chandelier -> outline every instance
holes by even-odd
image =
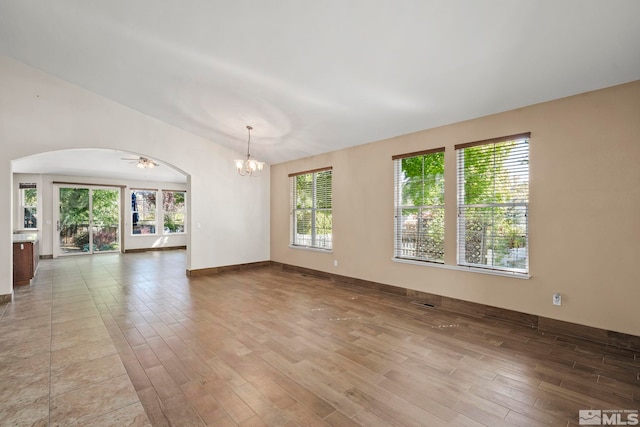
[[[250,140],[252,127],[248,125],[246,127],[248,131],[247,153],[246,160],[242,159],[235,160],[235,164],[238,172],[241,176],[259,176],[263,168],[265,163],[256,160],[251,157],[250,152]]]

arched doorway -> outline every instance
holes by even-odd
[[[160,159],[153,159],[143,154],[109,149],[68,149],[37,154],[12,161],[14,187],[14,229],[21,233],[34,232],[39,236],[41,256],[54,257],[70,254],[87,254],[117,251],[121,252],[183,247],[188,249],[189,216],[188,199],[190,180],[187,174]],[[37,203],[28,213],[35,213],[38,226],[35,230],[28,230],[23,227],[25,211],[20,201],[19,186],[25,183],[36,190]],[[141,194],[148,195],[149,200],[139,206],[130,202],[135,197],[142,203]],[[146,159],[153,167],[144,167],[139,159]],[[156,210],[152,214],[148,213],[150,201]],[[140,226],[143,219],[147,222],[145,227]],[[148,209],[143,214],[142,205]]]

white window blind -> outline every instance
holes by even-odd
[[[522,273],[528,273],[529,266],[528,243],[529,169],[529,133],[464,144],[456,145],[457,158],[458,208],[458,264],[467,266]]]
[[[444,148],[439,148],[422,152],[393,156],[395,176],[395,213],[394,254],[395,258],[444,263]]]
[[[291,245],[330,250],[332,246],[332,168],[324,168],[316,170],[289,175],[291,188]]]

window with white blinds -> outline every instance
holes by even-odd
[[[395,231],[394,236],[395,258],[444,263],[444,257],[444,148],[440,148],[421,152],[393,156],[395,175]]]
[[[316,170],[289,175],[291,188],[291,245],[328,250],[332,249],[332,168],[324,168]]]
[[[457,154],[458,214],[458,265],[522,273],[528,273],[529,265],[528,236],[529,180],[529,141],[530,133],[526,133],[454,146]]]

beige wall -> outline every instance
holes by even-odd
[[[274,165],[271,169],[271,260],[393,285],[640,336],[640,322],[637,313],[640,308],[640,146],[640,80],[631,83],[498,114],[295,161]],[[444,146],[446,163],[446,264],[456,265],[456,219],[455,144],[530,131],[530,280],[393,262],[393,155]],[[332,254],[289,248],[289,192],[288,173],[333,165],[334,247]],[[552,306],[552,295],[555,291],[563,295],[563,306]]]

